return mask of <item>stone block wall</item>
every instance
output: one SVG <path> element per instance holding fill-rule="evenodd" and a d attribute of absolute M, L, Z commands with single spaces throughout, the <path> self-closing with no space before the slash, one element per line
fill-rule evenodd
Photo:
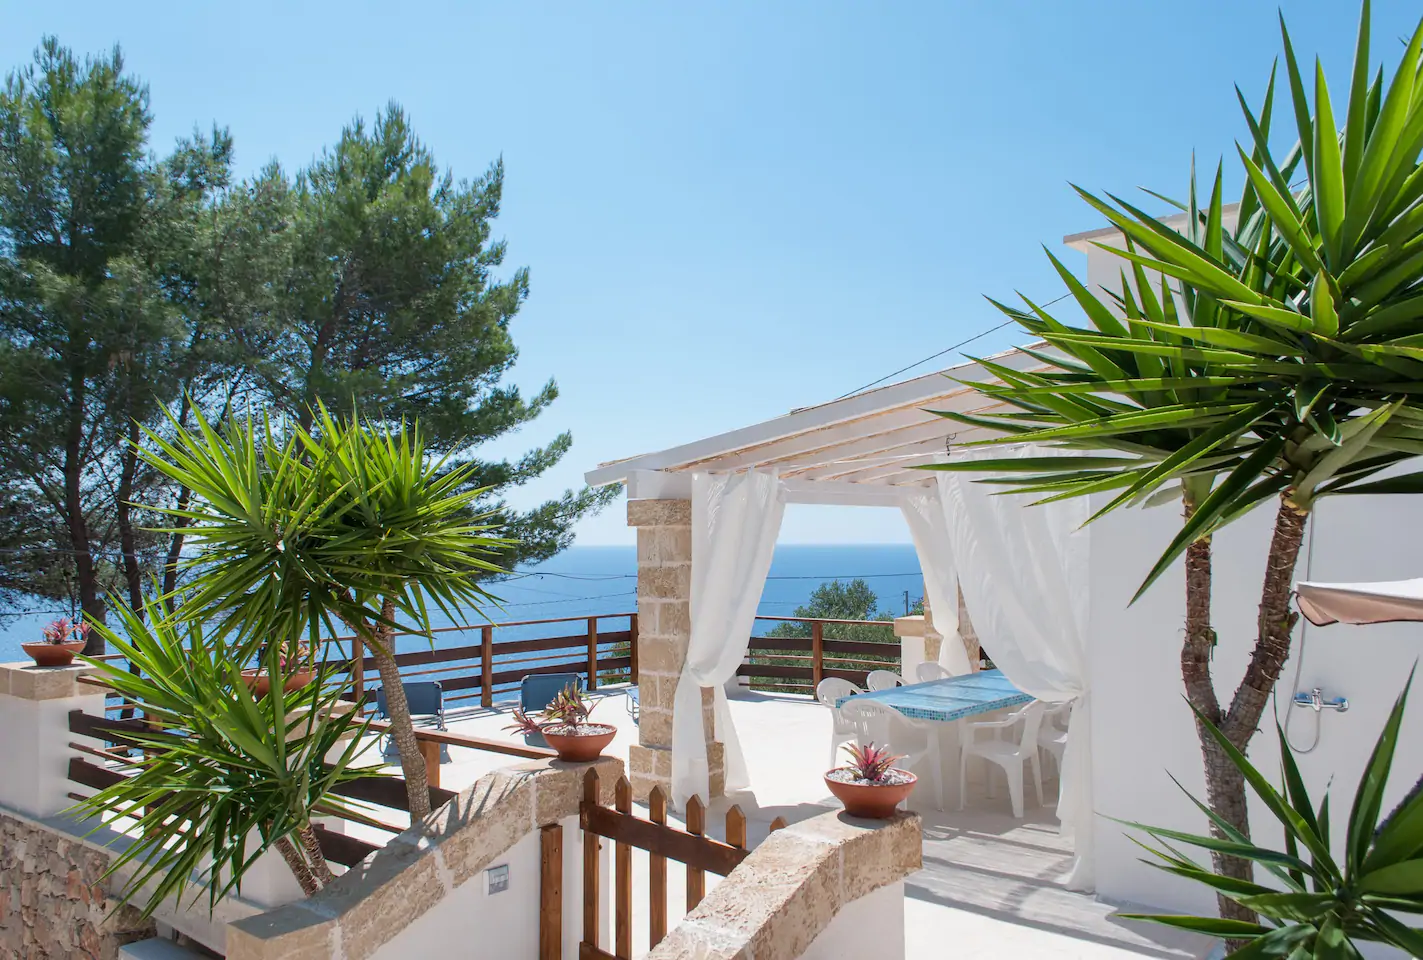
<path fill-rule="evenodd" d="M 137 909 L 117 906 L 101 878 L 109 864 L 109 857 L 76 839 L 26 819 L 0 814 L 0 956 L 36 960 L 79 958 L 86 960 L 115 960 L 124 945 L 156 935 L 153 922 L 141 918 Z"/>
<path fill-rule="evenodd" d="M 571 764 L 553 760 L 531 761 L 491 772 L 309 898 L 236 921 L 227 926 L 227 960 L 403 960 L 407 957 L 466 956 L 505 957 L 499 949 L 470 941 L 441 942 L 450 925 L 432 921 L 450 908 L 498 913 L 500 928 L 488 930 L 483 939 L 491 943 L 522 923 L 535 934 L 538 929 L 538 881 L 533 877 L 533 897 L 522 900 L 513 888 L 504 900 L 491 900 L 480 892 L 483 872 L 544 826 L 564 824 L 564 932 L 574 937 L 578 931 L 570 917 L 582 917 L 581 876 L 570 871 L 568 863 L 582 861 L 575 831 L 588 768 L 598 769 L 601 803 L 611 804 L 623 767 L 620 760 L 604 757 L 592 764 Z M 511 880 L 529 887 L 529 870 Z"/>
<path fill-rule="evenodd" d="M 922 867 L 922 832 L 918 815 L 902 811 L 887 821 L 859 820 L 836 810 L 774 832 L 741 863 L 649 954 L 647 960 L 788 960 L 833 957 L 874 957 L 878 960 L 904 960 L 903 879 Z"/>

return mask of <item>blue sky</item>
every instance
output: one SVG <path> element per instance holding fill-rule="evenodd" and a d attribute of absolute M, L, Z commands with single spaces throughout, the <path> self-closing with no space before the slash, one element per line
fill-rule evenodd
<path fill-rule="evenodd" d="M 569 428 L 576 443 L 562 467 L 525 492 L 529 500 L 575 484 L 597 462 L 673 445 L 834 398 L 999 322 L 982 295 L 1054 298 L 1061 290 L 1039 246 L 1057 247 L 1064 234 L 1101 225 L 1066 184 L 1125 192 L 1141 184 L 1181 194 L 1193 149 L 1207 166 L 1244 134 L 1231 83 L 1257 101 L 1279 44 L 1274 5 L 1260 2 L 1162 2 L 754 3 L 318 3 L 284 4 L 6 3 L 0 66 L 24 63 L 44 32 L 83 52 L 122 43 L 130 68 L 151 84 L 155 147 L 214 121 L 231 127 L 244 174 L 275 156 L 290 170 L 306 163 L 351 120 L 398 100 L 441 162 L 471 177 L 502 153 L 508 169 L 499 232 L 509 241 L 509 264 L 530 266 L 533 292 L 514 329 L 522 354 L 514 379 L 532 389 L 554 375 L 563 396 L 541 421 L 498 448 L 509 455 Z M 1283 3 L 1300 58 L 1320 54 L 1337 90 L 1348 82 L 1357 6 L 1341 1 Z M 798 508 L 788 513 L 782 542 L 904 541 L 902 521 L 890 511 Z M 1419 12 L 1415 2 L 1375 2 L 1375 54 L 1394 61 Z M 631 542 L 620 505 L 580 526 L 580 543 Z M 1008 329 L 974 344 L 985 353 L 1017 342 Z"/>

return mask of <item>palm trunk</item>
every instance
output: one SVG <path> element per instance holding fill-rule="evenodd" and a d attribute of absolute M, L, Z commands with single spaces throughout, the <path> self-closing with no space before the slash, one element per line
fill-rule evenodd
<path fill-rule="evenodd" d="M 1244 678 L 1236 691 L 1222 730 L 1230 741 L 1243 751 L 1254 733 L 1290 652 L 1293 630 L 1299 615 L 1290 609 L 1295 567 L 1302 546 L 1309 512 L 1294 505 L 1286 491 L 1279 506 L 1261 595 L 1255 648 Z"/>
<path fill-rule="evenodd" d="M 1257 637 L 1249 666 L 1233 696 L 1229 711 L 1221 717 L 1218 706 L 1212 715 L 1219 729 L 1237 749 L 1246 752 L 1290 653 L 1292 632 L 1299 616 L 1290 609 L 1294 574 L 1308 519 L 1308 512 L 1295 506 L 1287 492 L 1282 496 L 1277 515 L 1263 584 L 1257 626 Z M 1246 786 L 1243 776 L 1214 742 L 1202 734 L 1208 802 L 1213 810 L 1248 838 L 1249 830 Z M 1216 873 L 1247 880 L 1253 879 L 1252 864 L 1236 857 L 1215 857 Z M 1253 912 L 1220 897 L 1221 915 L 1233 919 L 1254 920 Z M 1243 944 L 1231 943 L 1232 950 Z"/>
<path fill-rule="evenodd" d="M 1211 623 L 1212 572 L 1212 543 L 1209 536 L 1190 544 L 1186 552 L 1186 609 L 1185 636 L 1181 653 L 1181 670 L 1188 701 L 1206 718 L 1219 726 L 1222 718 L 1211 672 L 1211 660 L 1216 641 L 1216 634 Z M 1235 800 L 1244 797 L 1244 780 L 1202 724 L 1198 720 L 1196 725 L 1203 756 L 1208 800 L 1212 808 L 1238 828 L 1248 831 L 1243 804 L 1237 808 Z M 1241 858 L 1212 854 L 1216 874 L 1246 879 L 1252 874 L 1249 862 Z M 1254 914 L 1226 896 L 1217 895 L 1219 915 L 1229 919 L 1252 920 Z M 1198 504 L 1189 491 L 1183 498 L 1185 519 L 1189 520 Z M 1220 839 L 1227 839 L 1222 831 L 1212 823 L 1211 832 Z"/>
<path fill-rule="evenodd" d="M 315 877 L 323 887 L 335 879 L 323 852 L 314 828 L 310 823 L 300 829 L 299 834 L 306 859 Z"/>
<path fill-rule="evenodd" d="M 387 624 L 378 624 L 374 631 L 374 643 L 370 645 L 385 694 L 392 738 L 396 744 L 406 785 L 412 824 L 430 813 L 430 805 L 427 767 L 416 737 L 395 655 L 393 630 Z M 394 602 L 387 598 L 382 605 L 382 617 L 390 621 L 394 615 Z"/>
<path fill-rule="evenodd" d="M 277 839 L 275 846 L 307 896 L 311 896 L 320 891 L 321 886 L 311 868 L 303 858 L 289 838 L 285 836 Z"/>

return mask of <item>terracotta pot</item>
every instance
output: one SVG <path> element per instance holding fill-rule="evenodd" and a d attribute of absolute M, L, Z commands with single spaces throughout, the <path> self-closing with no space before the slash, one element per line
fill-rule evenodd
<path fill-rule="evenodd" d="M 41 641 L 22 643 L 22 648 L 34 661 L 38 666 L 45 667 L 66 666 L 72 663 L 75 655 L 83 651 L 86 642 L 82 641 L 54 644 Z"/>
<path fill-rule="evenodd" d="M 269 676 L 264 668 L 251 668 L 242 670 L 242 677 L 256 698 L 265 697 L 270 691 L 271 685 Z M 302 670 L 288 675 L 283 684 L 283 692 L 290 693 L 309 685 L 312 681 L 314 676 L 312 671 Z"/>
<path fill-rule="evenodd" d="M 908 771 L 896 770 L 911 778 L 908 782 L 893 784 L 871 784 L 840 781 L 825 775 L 825 783 L 835 797 L 844 805 L 846 812 L 852 816 L 870 819 L 887 819 L 893 816 L 898 805 L 906 799 L 917 783 L 917 777 Z"/>
<path fill-rule="evenodd" d="M 589 762 L 597 759 L 614 738 L 616 734 L 616 727 L 602 724 L 585 724 L 581 725 L 590 732 L 573 734 L 552 732 L 546 727 L 541 731 L 549 746 L 557 752 L 559 759 L 571 762 Z"/>

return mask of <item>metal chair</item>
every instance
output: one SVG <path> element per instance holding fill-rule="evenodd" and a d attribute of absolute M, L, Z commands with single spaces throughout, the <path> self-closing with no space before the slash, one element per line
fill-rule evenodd
<path fill-rule="evenodd" d="M 413 720 L 433 720 L 435 729 L 442 731 L 447 730 L 441 682 L 436 681 L 402 682 L 408 709 Z M 389 720 L 389 710 L 385 691 L 382 686 L 375 690 L 378 719 Z"/>
<path fill-rule="evenodd" d="M 916 678 L 918 682 L 923 683 L 952 678 L 955 675 L 942 665 L 933 661 L 923 661 L 916 668 Z"/>
<path fill-rule="evenodd" d="M 816 699 L 830 709 L 832 717 L 832 737 L 830 749 L 830 764 L 832 768 L 836 765 L 838 750 L 843 743 L 858 741 L 856 727 L 846 721 L 836 703 L 840 699 L 865 692 L 849 681 L 839 678 L 824 678 L 816 688 Z"/>
<path fill-rule="evenodd" d="M 582 691 L 584 687 L 583 675 L 576 673 L 561 673 L 539 674 L 525 676 L 520 682 L 520 708 L 526 712 L 542 711 L 565 689 L 571 685 L 577 690 Z"/>
<path fill-rule="evenodd" d="M 640 695 L 638 686 L 634 685 L 628 688 L 626 692 L 625 706 L 631 718 L 636 725 L 640 722 Z"/>
<path fill-rule="evenodd" d="M 867 676 L 867 685 L 870 691 L 879 691 L 893 688 L 904 684 L 903 678 L 898 674 L 888 670 L 878 669 L 869 672 Z"/>
<path fill-rule="evenodd" d="M 417 682 L 402 682 L 409 713 L 416 723 L 424 721 L 427 726 L 433 721 L 434 728 L 440 731 L 447 730 L 443 700 L 443 689 L 440 681 L 421 681 Z M 383 686 L 375 689 L 377 719 L 389 721 L 390 716 L 386 694 Z M 393 738 L 387 735 L 382 750 L 388 754 L 393 746 Z M 446 752 L 442 745 L 442 761 Z"/>

